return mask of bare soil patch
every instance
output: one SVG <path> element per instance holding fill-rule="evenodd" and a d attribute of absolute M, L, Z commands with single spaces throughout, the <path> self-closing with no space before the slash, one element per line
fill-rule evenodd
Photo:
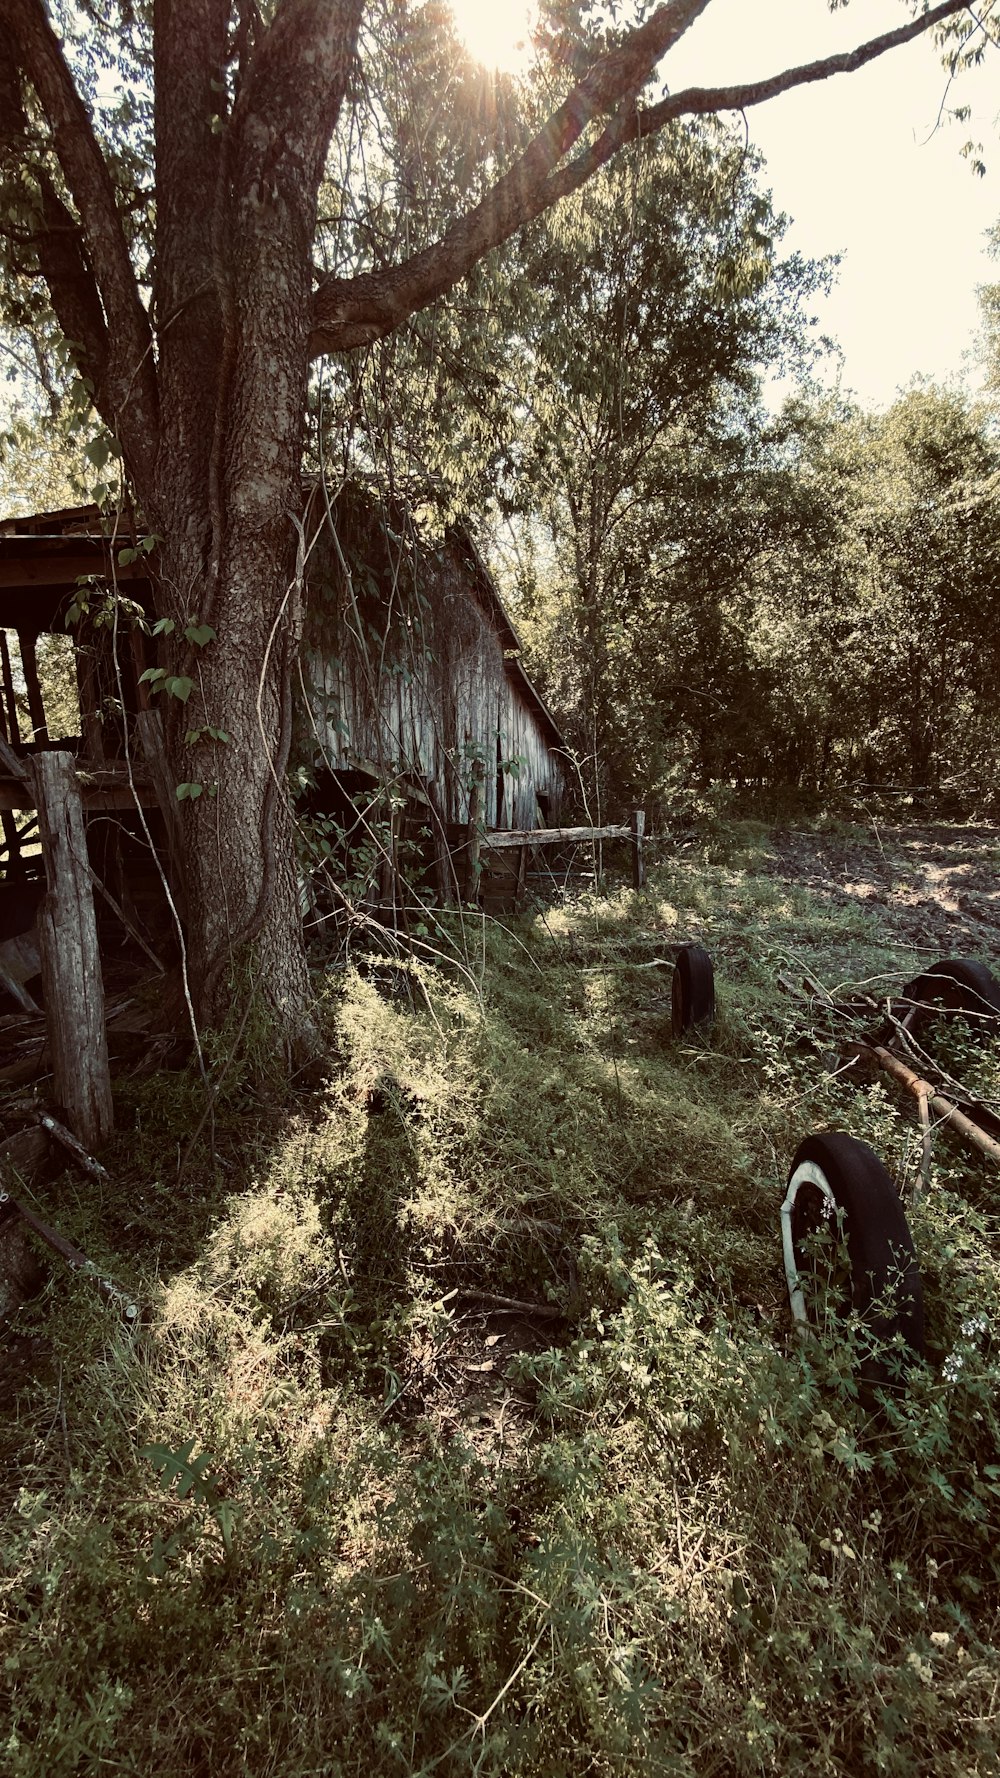
<path fill-rule="evenodd" d="M 974 955 L 988 961 L 1000 956 L 1000 828 L 988 826 L 873 826 L 865 839 L 854 833 L 826 834 L 782 828 L 773 833 L 769 872 L 840 905 L 861 903 L 878 914 L 892 943 L 942 955 Z"/>

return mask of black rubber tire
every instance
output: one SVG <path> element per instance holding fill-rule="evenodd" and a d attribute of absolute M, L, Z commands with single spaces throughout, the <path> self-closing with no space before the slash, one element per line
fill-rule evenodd
<path fill-rule="evenodd" d="M 881 1161 L 868 1145 L 840 1131 L 810 1135 L 799 1145 L 790 1168 L 786 1198 L 795 1266 L 806 1276 L 809 1268 L 801 1247 L 811 1229 L 820 1226 L 820 1219 L 831 1214 L 829 1199 L 843 1215 L 851 1282 L 838 1311 L 842 1316 L 855 1309 L 878 1344 L 900 1335 L 913 1355 L 924 1350 L 924 1324 L 921 1281 L 913 1241 L 896 1188 Z M 875 1385 L 894 1381 L 897 1368 L 883 1357 L 870 1356 L 861 1363 L 862 1382 Z M 801 1172 L 806 1165 L 820 1174 L 830 1198 L 825 1197 L 819 1184 Z"/>
<path fill-rule="evenodd" d="M 675 961 L 671 990 L 671 1020 L 673 1037 L 678 1038 L 695 1029 L 709 1026 L 714 1022 L 716 1007 L 713 964 L 710 955 L 701 945 L 693 943 L 683 946 Z"/>
<path fill-rule="evenodd" d="M 991 1035 L 1000 1020 L 1000 985 L 988 967 L 976 960 L 956 959 L 937 963 L 908 984 L 904 991 L 906 1001 L 923 1003 L 929 1010 L 919 1012 L 914 1022 L 919 1028 L 929 1023 L 939 1010 L 946 1013 L 973 1015 L 968 1022 L 974 1028 Z"/>

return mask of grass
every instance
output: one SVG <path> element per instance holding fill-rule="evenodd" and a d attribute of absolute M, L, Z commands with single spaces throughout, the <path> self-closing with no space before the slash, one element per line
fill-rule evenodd
<path fill-rule="evenodd" d="M 486 935 L 479 972 L 420 969 L 421 992 L 394 999 L 361 972 L 322 988 L 333 1062 L 324 1092 L 263 1106 L 237 1077 L 176 1186 L 178 1154 L 201 1109 L 197 1085 L 182 1076 L 132 1084 L 102 1197 L 66 1178 L 41 1206 L 151 1307 L 133 1340 L 83 1279 L 58 1271 L 18 1324 L 50 1341 L 50 1362 L 2 1423 L 4 1529 L 0 1575 L 0 1760 L 13 1778 L 86 1773 L 257 1775 L 523 1774 L 989 1774 L 997 1769 L 1000 1444 L 996 1195 L 991 1173 L 939 1136 L 935 1189 L 912 1215 L 927 1297 L 930 1360 L 903 1397 L 865 1405 L 853 1384 L 850 1329 L 835 1345 L 802 1347 L 790 1336 L 776 1216 L 790 1155 L 808 1130 L 837 1125 L 869 1140 L 904 1184 L 916 1178 L 920 1147 L 906 1107 L 880 1086 L 850 1087 L 834 1076 L 833 1034 L 774 986 L 778 970 L 832 982 L 910 970 L 872 910 L 806 892 L 773 876 L 769 831 L 759 822 L 710 837 L 657 867 L 647 894 L 590 897 Z M 721 1014 L 712 1042 L 671 1043 L 666 946 L 696 935 L 716 958 Z M 486 1291 L 560 1310 L 561 1320 L 490 1311 L 473 1293 Z M 998 1089 L 995 1053 L 977 1050 L 980 1090 Z"/>

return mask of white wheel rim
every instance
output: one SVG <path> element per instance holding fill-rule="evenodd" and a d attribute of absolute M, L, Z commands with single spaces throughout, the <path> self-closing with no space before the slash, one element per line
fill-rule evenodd
<path fill-rule="evenodd" d="M 782 1242 L 786 1280 L 793 1319 L 801 1326 L 808 1326 L 806 1306 L 795 1257 L 792 1230 L 792 1212 L 797 1195 L 801 1187 L 808 1184 L 820 1192 L 832 1218 L 837 1214 L 837 1203 L 826 1176 L 817 1163 L 807 1160 L 800 1163 L 792 1173 L 781 1210 Z"/>

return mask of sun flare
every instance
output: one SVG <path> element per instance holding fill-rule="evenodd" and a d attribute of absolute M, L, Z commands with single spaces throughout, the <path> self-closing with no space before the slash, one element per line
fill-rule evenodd
<path fill-rule="evenodd" d="M 527 0 L 449 0 L 457 34 L 472 56 L 484 66 L 508 74 L 517 75 L 525 72 L 532 58 L 530 35 L 537 8 Z"/>

